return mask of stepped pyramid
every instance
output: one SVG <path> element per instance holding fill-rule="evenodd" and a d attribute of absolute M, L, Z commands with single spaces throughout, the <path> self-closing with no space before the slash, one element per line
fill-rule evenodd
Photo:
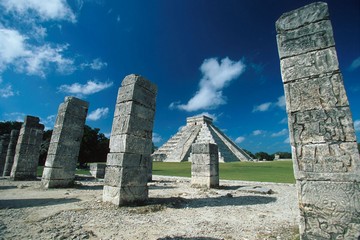
<path fill-rule="evenodd" d="M 192 143 L 213 143 L 218 145 L 219 155 L 219 161 L 222 162 L 247 161 L 251 161 L 252 159 L 245 151 L 240 148 L 223 133 L 212 124 L 212 119 L 206 116 L 196 116 L 187 118 L 187 124 L 180 130 L 162 146 L 152 154 L 153 161 L 176 162 L 191 161 L 191 147 Z"/>

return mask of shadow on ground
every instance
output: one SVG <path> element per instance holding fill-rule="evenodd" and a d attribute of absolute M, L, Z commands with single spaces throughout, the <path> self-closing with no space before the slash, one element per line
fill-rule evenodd
<path fill-rule="evenodd" d="M 12 199 L 0 200 L 0 209 L 11 208 L 20 208 L 33 207 L 46 206 L 62 204 L 77 202 L 81 201 L 80 199 L 74 198 L 64 198 L 60 199 L 48 198 L 42 198 L 38 199 Z"/>
<path fill-rule="evenodd" d="M 184 237 L 176 236 L 174 237 L 169 237 L 159 238 L 156 240 L 222 240 L 218 238 L 206 237 Z"/>
<path fill-rule="evenodd" d="M 188 199 L 179 197 L 161 198 L 150 198 L 146 205 L 157 205 L 155 204 L 165 205 L 171 208 L 194 208 L 211 207 L 234 206 L 241 206 L 262 204 L 266 204 L 277 201 L 275 197 L 265 196 L 244 196 L 234 197 L 222 196 L 220 197 L 208 198 L 204 198 Z"/>

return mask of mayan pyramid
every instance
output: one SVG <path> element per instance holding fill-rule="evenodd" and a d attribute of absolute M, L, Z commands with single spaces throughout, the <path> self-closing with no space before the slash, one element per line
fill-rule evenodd
<path fill-rule="evenodd" d="M 191 145 L 194 143 L 214 143 L 218 145 L 219 155 L 219 162 L 251 161 L 252 159 L 245 151 L 240 148 L 216 127 L 212 123 L 212 119 L 206 116 L 195 116 L 187 118 L 187 124 L 183 127 L 163 145 L 156 151 L 152 155 L 153 161 L 176 162 L 191 161 Z"/>

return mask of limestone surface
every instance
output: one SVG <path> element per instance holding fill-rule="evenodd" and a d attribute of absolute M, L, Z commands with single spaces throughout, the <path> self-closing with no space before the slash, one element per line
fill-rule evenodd
<path fill-rule="evenodd" d="M 7 152 L 8 147 L 10 139 L 10 135 L 8 134 L 4 134 L 0 136 L 0 173 L 3 173 L 5 165 Z"/>
<path fill-rule="evenodd" d="M 26 116 L 22 125 L 19 135 L 15 151 L 14 161 L 10 175 L 11 179 L 16 180 L 29 180 L 36 179 L 37 173 L 37 169 L 40 152 L 40 148 L 42 140 L 44 125 L 39 123 L 40 121 L 39 117 L 30 116 Z"/>
<path fill-rule="evenodd" d="M 93 177 L 98 178 L 104 178 L 105 174 L 105 170 L 106 164 L 104 163 L 91 163 L 90 166 L 90 173 Z"/>
<path fill-rule="evenodd" d="M 67 187 L 72 186 L 75 178 L 76 165 L 80 149 L 81 140 L 82 140 L 85 122 L 89 105 L 89 103 L 74 97 L 66 97 L 64 103 L 60 104 L 57 117 L 51 138 L 42 178 L 42 183 L 45 188 L 62 187 Z"/>
<path fill-rule="evenodd" d="M 110 140 L 110 153 L 108 153 L 105 173 L 103 195 L 103 202 L 112 202 L 115 206 L 133 204 L 144 202 L 148 199 L 148 188 L 147 183 L 151 176 L 150 170 L 151 160 L 150 155 L 152 151 L 152 132 L 154 121 L 157 89 L 156 85 L 147 80 L 141 76 L 132 74 L 125 77 L 119 89 L 116 104 Z"/>
<path fill-rule="evenodd" d="M 216 144 L 208 143 L 193 143 L 192 146 L 192 154 L 191 177 L 191 185 L 195 187 L 204 187 L 211 188 L 219 186 L 219 163 L 218 148 Z"/>
<path fill-rule="evenodd" d="M 14 160 L 16 146 L 19 135 L 19 130 L 15 130 L 15 129 L 11 131 L 10 135 L 10 139 L 7 151 L 5 164 L 3 174 L 3 176 L 10 176 L 11 170 Z"/>
<path fill-rule="evenodd" d="M 284 86 L 290 134 L 290 142 L 292 146 L 294 169 L 298 193 L 301 219 L 300 230 L 301 239 L 360 239 L 360 233 L 360 160 L 351 112 L 340 72 L 327 3 L 317 2 L 282 15 L 276 23 L 278 49 Z"/>

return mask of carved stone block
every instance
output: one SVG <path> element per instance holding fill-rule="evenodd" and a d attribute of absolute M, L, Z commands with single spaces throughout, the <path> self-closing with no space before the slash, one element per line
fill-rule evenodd
<path fill-rule="evenodd" d="M 285 83 L 299 79 L 304 78 L 313 77 L 317 77 L 323 74 L 331 73 L 339 70 L 339 66 L 336 51 L 334 47 L 333 47 L 322 50 L 319 50 L 287 58 L 281 60 L 281 71 L 283 82 Z"/>
<path fill-rule="evenodd" d="M 318 109 L 330 109 L 334 107 L 343 107 L 349 105 L 344 87 L 342 77 L 340 73 L 336 73 L 319 78 L 311 79 L 305 79 L 297 82 L 289 83 L 284 86 L 285 92 L 286 100 L 289 104 L 288 105 L 287 111 L 290 112 L 304 111 Z"/>
<path fill-rule="evenodd" d="M 300 199 L 300 213 L 301 217 L 300 232 L 302 239 L 358 239 L 360 236 L 360 182 L 339 182 L 317 181 L 300 181 L 297 183 L 300 190 L 299 201 Z"/>
<path fill-rule="evenodd" d="M 326 3 L 322 2 L 315 2 L 317 3 L 310 4 L 292 11 L 282 14 L 280 18 L 276 22 L 276 29 L 278 33 L 282 33 L 286 31 L 295 29 L 310 23 L 321 21 L 319 20 L 329 19 L 329 13 L 328 8 Z"/>
<path fill-rule="evenodd" d="M 301 112 L 293 112 L 288 115 L 289 119 L 290 141 L 292 145 L 303 145 L 313 143 L 319 143 L 343 141 L 348 142 L 356 142 L 356 138 L 351 113 L 349 107 L 340 107 L 338 108 L 334 108 L 327 110 L 313 110 Z"/>
<path fill-rule="evenodd" d="M 319 49 L 320 48 L 331 47 L 335 45 L 331 23 L 329 20 L 325 20 L 318 22 L 312 23 L 290 31 L 288 31 L 283 34 L 278 34 L 277 36 L 278 48 L 280 59 L 287 57 L 298 55 Z"/>

